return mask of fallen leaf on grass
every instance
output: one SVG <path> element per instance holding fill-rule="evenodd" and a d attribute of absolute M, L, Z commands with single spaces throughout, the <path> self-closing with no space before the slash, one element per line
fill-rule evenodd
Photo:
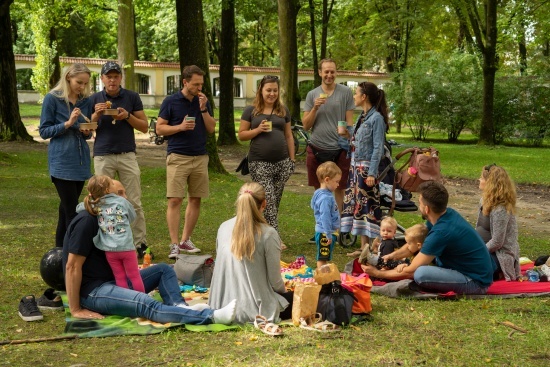
<path fill-rule="evenodd" d="M 69 354 L 74 357 L 78 357 L 78 354 L 72 353 Z"/>
<path fill-rule="evenodd" d="M 255 341 L 259 338 L 255 335 L 252 336 L 248 339 L 251 341 Z"/>
<path fill-rule="evenodd" d="M 241 345 L 244 343 L 242 342 L 238 341 L 234 343 L 237 345 Z"/>
<path fill-rule="evenodd" d="M 17 329 L 16 332 L 21 333 L 22 331 L 22 329 Z"/>

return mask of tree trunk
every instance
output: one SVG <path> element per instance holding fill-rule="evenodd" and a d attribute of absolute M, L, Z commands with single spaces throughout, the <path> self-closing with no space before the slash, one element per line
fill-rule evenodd
<path fill-rule="evenodd" d="M 234 62 L 235 22 L 235 0 L 224 0 L 222 4 L 221 26 L 220 69 L 220 93 L 219 97 L 220 105 L 218 145 L 230 145 L 237 144 L 235 132 L 234 109 L 234 104 L 233 100 L 234 92 Z"/>
<path fill-rule="evenodd" d="M 0 141 L 33 141 L 22 122 L 19 110 L 17 88 L 15 63 L 13 50 L 11 20 L 10 17 L 10 6 L 14 0 L 0 0 Z"/>
<path fill-rule="evenodd" d="M 118 0 L 118 60 L 124 70 L 122 84 L 125 89 L 136 91 L 136 87 L 134 71 L 134 61 L 136 57 L 135 40 L 134 14 L 133 1 L 131 0 Z"/>
<path fill-rule="evenodd" d="M 483 114 L 480 132 L 480 138 L 479 143 L 484 144 L 495 144 L 493 120 L 494 106 L 494 88 L 495 76 L 497 68 L 496 59 L 497 31 L 497 0 L 488 0 L 486 8 L 486 19 L 487 23 L 485 29 L 485 45 L 483 55 L 484 60 L 483 65 L 483 73 L 484 77 L 483 86 Z"/>
<path fill-rule="evenodd" d="M 214 107 L 210 78 L 208 57 L 207 40 L 202 8 L 202 0 L 176 0 L 177 28 L 178 43 L 180 63 L 180 71 L 184 66 L 191 65 L 196 65 L 205 71 L 203 92 L 208 98 L 212 106 Z M 227 173 L 220 160 L 217 149 L 215 134 L 211 134 L 208 138 L 207 143 L 207 149 L 209 157 L 209 170 L 213 172 L 222 173 Z"/>
<path fill-rule="evenodd" d="M 315 28 L 315 9 L 314 0 L 309 0 L 310 27 L 312 50 L 313 71 L 314 77 L 314 87 L 321 85 L 322 81 L 321 77 L 317 71 L 318 69 L 318 65 L 319 61 L 317 51 L 316 35 Z"/>
<path fill-rule="evenodd" d="M 279 30 L 279 42 L 281 73 L 280 71 L 281 96 L 285 104 L 289 109 L 292 117 L 300 118 L 300 98 L 298 86 L 297 38 L 296 21 L 299 5 L 298 0 L 278 0 Z"/>
<path fill-rule="evenodd" d="M 61 77 L 61 69 L 59 57 L 59 52 L 56 52 L 55 56 L 53 57 L 52 61 L 54 68 L 51 76 L 50 77 L 49 84 L 49 88 L 52 89 L 57 83 Z M 57 37 L 56 28 L 51 26 L 49 34 L 50 42 L 50 46 L 51 48 L 56 41 L 57 43 Z"/>

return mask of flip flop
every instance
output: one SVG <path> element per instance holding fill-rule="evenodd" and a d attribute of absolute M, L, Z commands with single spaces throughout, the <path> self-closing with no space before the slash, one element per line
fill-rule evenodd
<path fill-rule="evenodd" d="M 320 321 L 320 319 L 316 322 L 312 324 L 308 324 L 308 323 L 305 318 L 300 318 L 300 328 L 301 328 L 312 331 L 321 332 L 336 332 L 341 330 L 341 328 L 335 324 L 329 321 Z"/>
<path fill-rule="evenodd" d="M 255 328 L 256 328 L 263 332 L 264 334 L 272 336 L 280 336 L 284 335 L 284 334 L 281 328 L 277 325 L 273 323 L 268 321 L 264 316 L 258 315 L 255 318 L 254 324 Z"/>

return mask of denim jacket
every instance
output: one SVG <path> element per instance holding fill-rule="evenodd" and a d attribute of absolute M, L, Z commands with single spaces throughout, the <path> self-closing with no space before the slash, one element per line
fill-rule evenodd
<path fill-rule="evenodd" d="M 378 177 L 378 167 L 384 151 L 385 131 L 385 124 L 382 116 L 374 107 L 369 110 L 364 118 L 362 123 L 355 133 L 353 141 L 354 151 L 354 161 L 368 161 L 369 165 L 368 176 Z M 352 135 L 361 118 L 360 115 L 355 124 L 349 133 Z"/>
<path fill-rule="evenodd" d="M 80 123 L 86 122 L 81 115 L 76 123 L 66 130 L 63 123 L 68 121 L 71 113 L 75 107 L 79 107 L 83 115 L 90 117 L 92 112 L 92 108 L 88 98 L 81 99 L 77 101 L 76 106 L 71 103 L 67 106 L 66 102 L 52 93 L 48 93 L 45 97 L 43 103 L 39 129 L 40 136 L 44 139 L 51 139 L 48 148 L 48 162 L 49 172 L 51 176 L 61 179 L 75 181 L 84 181 L 91 177 L 91 164 L 90 151 L 86 139 L 91 138 L 92 134 L 85 138 L 79 130 Z"/>

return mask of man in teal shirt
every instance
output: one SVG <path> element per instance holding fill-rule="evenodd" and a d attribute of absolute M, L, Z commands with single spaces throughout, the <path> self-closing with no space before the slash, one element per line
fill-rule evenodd
<path fill-rule="evenodd" d="M 419 209 L 429 228 L 429 233 L 420 251 L 414 258 L 410 265 L 403 264 L 392 270 L 386 271 L 381 271 L 369 266 L 363 266 L 363 270 L 370 275 L 376 277 L 395 280 L 400 279 L 414 279 L 415 283 L 423 290 L 444 293 L 452 291 L 458 294 L 486 294 L 488 287 L 492 284 L 495 265 L 483 241 L 472 226 L 458 213 L 453 209 L 447 207 L 449 194 L 446 189 L 441 183 L 431 181 L 421 184 L 418 189 L 419 195 Z M 429 265 L 435 260 L 436 267 Z"/>

